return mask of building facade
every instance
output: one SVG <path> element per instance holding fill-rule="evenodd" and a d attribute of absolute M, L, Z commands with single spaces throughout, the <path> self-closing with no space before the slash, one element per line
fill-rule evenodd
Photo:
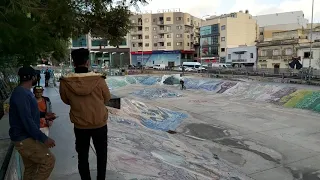
<path fill-rule="evenodd" d="M 271 41 L 265 41 L 257 43 L 258 51 L 258 68 L 274 68 L 276 69 L 281 68 L 288 68 L 290 63 L 294 57 L 298 57 L 297 49 L 301 43 L 308 43 L 309 41 L 305 31 L 301 29 L 286 31 L 278 32 L 274 32 Z"/>
<path fill-rule="evenodd" d="M 235 67 L 256 67 L 257 61 L 257 47 L 255 46 L 241 46 L 233 48 L 228 48 L 227 51 L 228 52 L 227 61 L 229 63 L 231 62 L 234 68 Z"/>
<path fill-rule="evenodd" d="M 248 11 L 244 12 L 240 11 L 234 13 L 226 14 L 219 16 L 213 16 L 206 19 L 206 21 L 202 22 L 202 27 L 200 28 L 201 40 L 200 38 L 201 56 L 201 62 L 213 62 L 227 63 L 227 49 L 230 48 L 237 47 L 241 45 L 253 46 L 258 38 L 258 27 L 256 23 L 256 20 L 252 18 Z"/>
<path fill-rule="evenodd" d="M 301 63 L 304 68 L 308 68 L 309 67 L 310 57 L 310 43 L 301 43 L 297 48 L 297 54 L 300 58 L 301 56 Z M 311 63 L 310 65 L 313 69 L 320 70 L 320 42 L 314 42 L 311 51 Z"/>
<path fill-rule="evenodd" d="M 131 64 L 135 65 L 152 66 L 156 64 L 164 64 L 167 66 L 178 66 L 184 61 L 192 61 L 198 56 L 196 50 L 199 45 L 201 19 L 195 17 L 187 13 L 184 13 L 177 10 L 167 10 L 159 11 L 159 13 L 149 13 L 133 15 L 130 19 L 133 25 L 133 29 L 130 33 Z"/>
<path fill-rule="evenodd" d="M 112 67 L 122 67 L 126 66 L 130 64 L 130 45 L 129 47 L 130 42 L 128 37 L 129 35 L 126 36 L 121 44 L 119 44 L 119 47 L 115 47 L 110 45 L 108 40 L 103 39 L 98 37 L 93 37 L 89 34 L 86 35 L 80 36 L 80 37 L 76 39 L 72 39 L 71 48 L 71 50 L 76 49 L 82 48 L 86 48 L 90 50 L 91 62 L 93 66 L 98 65 L 103 65 L 108 66 L 110 61 L 111 68 Z"/>

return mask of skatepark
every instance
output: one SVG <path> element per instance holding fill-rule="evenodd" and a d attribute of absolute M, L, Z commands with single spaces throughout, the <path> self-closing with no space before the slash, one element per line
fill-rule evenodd
<path fill-rule="evenodd" d="M 109 108 L 108 132 L 108 178 L 114 180 L 139 180 L 145 179 L 184 180 L 238 179 L 277 180 L 281 179 L 290 180 L 296 180 L 305 179 L 310 180 L 319 179 L 320 161 L 320 146 L 319 142 L 320 122 L 320 92 L 318 87 L 284 84 L 255 82 L 242 79 L 234 81 L 186 76 L 185 81 L 186 90 L 180 90 L 179 85 L 178 75 L 145 76 L 130 76 L 107 77 L 106 81 L 113 95 L 121 98 L 121 109 Z M 59 116 L 50 130 L 50 135 L 56 142 L 56 147 L 51 150 L 56 155 L 56 164 L 51 179 L 79 179 L 77 164 L 77 155 L 74 148 L 74 138 L 73 127 L 69 119 L 69 107 L 60 100 L 58 87 L 45 89 L 44 94 L 51 99 L 54 112 Z M 93 177 L 95 177 L 96 163 L 96 158 L 92 147 L 89 158 Z"/>

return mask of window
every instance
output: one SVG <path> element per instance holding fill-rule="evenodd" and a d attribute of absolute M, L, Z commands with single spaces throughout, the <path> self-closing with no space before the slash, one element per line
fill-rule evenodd
<path fill-rule="evenodd" d="M 133 41 L 134 39 L 138 39 L 137 38 L 136 36 L 132 36 Z"/>
<path fill-rule="evenodd" d="M 135 23 L 135 20 L 131 20 L 132 23 Z"/>
<path fill-rule="evenodd" d="M 167 42 L 167 46 L 171 46 L 171 42 Z"/>
<path fill-rule="evenodd" d="M 155 27 L 153 27 L 153 31 L 156 31 L 158 29 Z"/>
<path fill-rule="evenodd" d="M 260 64 L 261 68 L 267 68 L 267 64 L 261 64 L 261 66 Z"/>
<path fill-rule="evenodd" d="M 181 21 L 182 19 L 182 17 L 176 17 L 177 22 L 178 21 Z"/>
<path fill-rule="evenodd" d="M 147 35 L 146 34 L 145 39 L 149 39 L 149 35 Z"/>
<path fill-rule="evenodd" d="M 145 27 L 145 31 L 149 31 L 149 27 Z"/>
<path fill-rule="evenodd" d="M 310 52 L 308 51 L 309 52 L 304 52 L 304 56 L 302 57 L 306 58 L 310 58 Z M 312 53 L 311 51 L 311 59 L 312 57 L 313 51 Z"/>
<path fill-rule="evenodd" d="M 144 19 L 145 22 L 149 22 L 149 19 L 147 18 Z"/>
<path fill-rule="evenodd" d="M 154 43 L 154 47 L 157 47 L 157 43 Z"/>
<path fill-rule="evenodd" d="M 267 55 L 267 51 L 265 50 L 261 50 L 260 55 L 261 56 L 266 56 Z"/>
<path fill-rule="evenodd" d="M 289 48 L 285 50 L 285 55 L 292 55 L 292 49 Z"/>
<path fill-rule="evenodd" d="M 132 47 L 135 47 L 136 44 L 134 43 L 133 42 Z"/>
<path fill-rule="evenodd" d="M 170 25 L 169 27 L 168 25 L 166 28 L 167 31 L 170 31 L 171 29 Z"/>
<path fill-rule="evenodd" d="M 190 43 L 188 41 L 187 46 L 190 46 Z"/>
<path fill-rule="evenodd" d="M 177 38 L 181 38 L 182 36 L 182 34 L 177 34 L 176 36 Z"/>
<path fill-rule="evenodd" d="M 171 17 L 166 17 L 166 21 L 171 21 Z"/>
<path fill-rule="evenodd" d="M 225 25 L 223 25 L 222 27 L 221 25 L 221 30 L 225 30 Z"/>
<path fill-rule="evenodd" d="M 143 43 L 138 43 L 138 47 L 142 47 L 143 45 Z"/>
<path fill-rule="evenodd" d="M 228 54 L 228 59 L 231 59 L 231 54 Z"/>
<path fill-rule="evenodd" d="M 279 50 L 278 49 L 274 49 L 273 51 L 273 55 L 276 56 L 280 55 L 279 54 Z"/>
<path fill-rule="evenodd" d="M 187 22 L 190 22 L 190 18 L 187 18 Z"/>
<path fill-rule="evenodd" d="M 250 53 L 250 58 L 253 58 L 253 53 Z"/>
<path fill-rule="evenodd" d="M 190 35 L 187 35 L 187 38 L 190 38 Z"/>
<path fill-rule="evenodd" d="M 221 41 L 225 41 L 225 37 L 221 37 Z"/>
<path fill-rule="evenodd" d="M 221 52 L 225 52 L 225 48 L 221 48 Z"/>
<path fill-rule="evenodd" d="M 169 34 L 168 33 L 167 38 L 171 38 L 171 34 Z"/>
<path fill-rule="evenodd" d="M 153 22 L 156 22 L 157 19 L 155 18 L 154 17 Z"/>
<path fill-rule="evenodd" d="M 153 38 L 156 39 L 159 37 L 156 35 L 154 35 Z"/>
<path fill-rule="evenodd" d="M 260 32 L 260 35 L 264 35 L 264 33 L 262 32 Z"/>
<path fill-rule="evenodd" d="M 179 29 L 182 29 L 182 26 L 178 26 L 175 28 Z"/>
<path fill-rule="evenodd" d="M 145 47 L 149 47 L 149 43 L 145 43 Z"/>
<path fill-rule="evenodd" d="M 178 46 L 182 46 L 182 42 L 177 42 L 176 45 Z"/>

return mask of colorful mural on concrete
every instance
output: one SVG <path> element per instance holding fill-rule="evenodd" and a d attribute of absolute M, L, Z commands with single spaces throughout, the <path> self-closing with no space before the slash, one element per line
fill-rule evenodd
<path fill-rule="evenodd" d="M 122 117 L 128 117 L 126 118 L 131 119 L 133 118 L 139 120 L 137 123 L 141 124 L 146 127 L 152 129 L 166 131 L 170 130 L 174 131 L 180 124 L 182 120 L 188 117 L 186 114 L 179 112 L 174 111 L 164 108 L 154 106 L 138 101 L 125 98 L 123 98 L 122 100 L 121 98 L 121 103 L 122 109 L 125 114 L 122 115 Z"/>
<path fill-rule="evenodd" d="M 304 89 L 293 85 L 272 83 L 245 82 L 229 81 L 213 79 L 209 79 L 185 78 L 185 85 L 187 89 L 204 90 L 245 99 L 249 99 L 268 102 L 280 105 L 286 107 L 304 109 L 320 112 L 320 90 L 316 90 Z M 175 85 L 179 83 L 179 75 L 167 75 L 162 77 L 152 76 L 132 76 L 113 78 L 108 79 L 108 85 L 113 89 L 114 89 L 126 86 L 130 84 L 153 85 L 157 84 L 162 85 Z M 161 97 L 160 92 L 164 93 L 163 97 L 178 96 L 175 94 L 171 94 L 162 90 L 157 91 L 153 90 L 146 90 L 143 92 L 135 92 L 142 96 L 151 98 Z M 155 96 L 149 95 L 153 92 Z"/>
<path fill-rule="evenodd" d="M 136 91 L 132 93 L 131 94 L 147 99 L 167 98 L 177 97 L 181 97 L 182 95 L 182 94 L 177 92 L 171 91 L 167 89 L 163 88 L 147 88 L 145 89 Z"/>

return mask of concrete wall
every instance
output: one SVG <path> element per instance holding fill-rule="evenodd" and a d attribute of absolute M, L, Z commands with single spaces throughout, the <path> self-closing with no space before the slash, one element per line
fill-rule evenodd
<path fill-rule="evenodd" d="M 304 14 L 303 11 L 294 11 L 290 12 L 278 13 L 273 14 L 269 14 L 263 15 L 253 16 L 253 19 L 256 19 L 259 26 L 259 27 L 263 27 L 272 25 L 285 24 L 299 24 L 305 27 L 307 26 L 308 20 L 304 18 Z"/>

